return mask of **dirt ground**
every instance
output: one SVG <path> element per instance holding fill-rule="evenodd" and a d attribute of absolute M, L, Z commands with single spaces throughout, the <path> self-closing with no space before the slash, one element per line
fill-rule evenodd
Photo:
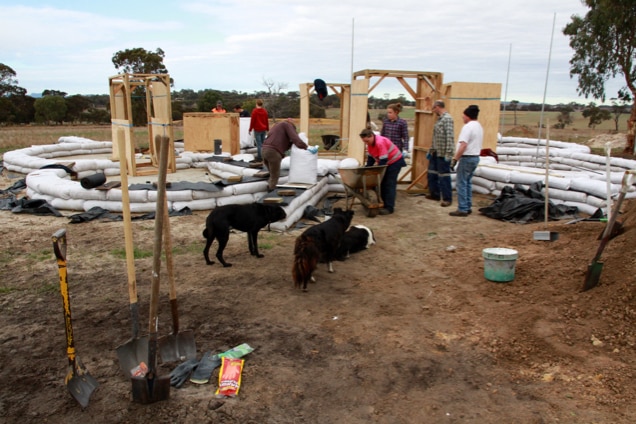
<path fill-rule="evenodd" d="M 307 293 L 293 289 L 291 278 L 293 242 L 302 229 L 285 234 L 261 232 L 260 244 L 264 259 L 250 257 L 244 233 L 232 234 L 225 257 L 234 267 L 206 266 L 202 254 L 205 211 L 171 219 L 182 329 L 193 329 L 199 357 L 207 351 L 221 352 L 244 342 L 256 349 L 246 357 L 240 394 L 234 399 L 215 399 L 218 368 L 209 384 L 172 389 L 169 400 L 147 405 L 132 403 L 131 384 L 120 372 L 115 348 L 131 337 L 122 222 L 69 223 L 69 219 L 0 212 L 1 273 L 0 298 L 0 412 L 3 422 L 242 423 L 499 423 L 635 423 L 633 400 L 636 395 L 636 326 L 635 297 L 636 203 L 626 200 L 623 210 L 624 233 L 611 241 L 605 251 L 600 286 L 581 293 L 586 269 L 595 253 L 603 225 L 597 222 L 549 223 L 549 230 L 560 235 L 554 242 L 534 240 L 533 231 L 546 229 L 543 223 L 521 225 L 497 221 L 475 213 L 466 218 L 454 218 L 436 202 L 400 190 L 394 215 L 368 218 L 362 205 L 356 205 L 353 223 L 370 226 L 376 234 L 377 245 L 336 264 L 332 275 L 321 265 Z M 68 229 L 68 273 L 77 353 L 100 384 L 85 410 L 70 396 L 64 382 L 67 366 L 63 313 L 51 236 L 59 227 Z M 495 283 L 484 279 L 483 248 L 504 246 L 519 251 L 513 282 Z M 135 260 L 143 330 L 147 328 L 152 257 Z M 152 252 L 154 221 L 133 221 L 135 248 Z M 169 334 L 171 324 L 164 268 L 158 334 Z M 176 363 L 160 363 L 160 374 L 169 373 Z M 476 196 L 478 207 L 490 204 L 492 198 Z"/>

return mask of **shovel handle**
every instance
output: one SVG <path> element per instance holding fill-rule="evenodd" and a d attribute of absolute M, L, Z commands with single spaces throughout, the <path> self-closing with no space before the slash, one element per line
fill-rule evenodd
<path fill-rule="evenodd" d="M 74 341 L 72 325 L 71 310 L 68 291 L 66 255 L 67 247 L 66 230 L 61 228 L 52 235 L 53 246 L 58 266 L 60 290 L 63 303 L 63 309 L 64 313 L 67 351 L 67 355 L 71 366 L 75 367 L 76 353 L 74 345 Z"/>
<path fill-rule="evenodd" d="M 166 260 L 167 273 L 169 286 L 169 294 L 173 327 L 173 334 L 176 335 L 179 331 L 179 324 L 177 302 L 176 285 L 174 273 L 172 247 L 172 242 L 169 218 L 167 203 L 164 212 L 164 249 Z"/>
<path fill-rule="evenodd" d="M 163 231 L 165 213 L 167 201 L 166 196 L 166 179 L 169 141 L 168 137 L 156 136 L 157 144 L 160 148 L 157 191 L 153 251 L 153 261 L 151 285 L 151 290 L 149 314 L 149 349 L 148 364 L 149 370 L 148 375 L 153 379 L 156 371 L 157 336 L 158 328 L 158 309 L 159 299 L 161 258 Z"/>

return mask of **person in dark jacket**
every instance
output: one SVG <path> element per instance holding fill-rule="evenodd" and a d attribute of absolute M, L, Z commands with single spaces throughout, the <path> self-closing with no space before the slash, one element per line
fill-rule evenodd
<path fill-rule="evenodd" d="M 285 156 L 286 152 L 294 145 L 301 149 L 305 150 L 309 147 L 297 134 L 295 125 L 290 118 L 273 126 L 264 142 L 262 146 L 262 154 L 263 162 L 269 171 L 268 190 L 271 191 L 276 188 L 280 175 L 280 168 L 282 160 Z"/>

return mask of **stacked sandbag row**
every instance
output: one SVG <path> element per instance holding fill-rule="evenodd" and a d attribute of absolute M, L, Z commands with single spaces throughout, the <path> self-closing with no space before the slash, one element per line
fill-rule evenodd
<path fill-rule="evenodd" d="M 551 201 L 577 207 L 582 213 L 592 214 L 599 208 L 603 209 L 607 207 L 607 188 L 606 157 L 590 154 L 589 147 L 571 143 L 549 141 L 549 149 L 548 196 Z M 545 140 L 530 139 L 515 137 L 503 137 L 497 146 L 498 163 L 490 156 L 482 157 L 472 182 L 474 192 L 498 196 L 504 187 L 519 184 L 526 188 L 536 181 L 545 182 L 546 144 Z M 611 196 L 616 197 L 621 188 L 622 180 L 625 170 L 636 169 L 636 161 L 619 158 L 610 158 Z M 636 198 L 636 187 L 631 187 L 626 198 Z"/>

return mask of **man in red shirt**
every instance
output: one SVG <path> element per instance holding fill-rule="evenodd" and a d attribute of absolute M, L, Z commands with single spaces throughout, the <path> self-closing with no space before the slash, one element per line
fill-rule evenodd
<path fill-rule="evenodd" d="M 257 160 L 262 160 L 262 146 L 269 128 L 269 119 L 267 111 L 263 106 L 263 100 L 259 98 L 256 102 L 256 108 L 252 110 L 249 131 L 250 135 L 253 130 L 257 148 Z"/>

